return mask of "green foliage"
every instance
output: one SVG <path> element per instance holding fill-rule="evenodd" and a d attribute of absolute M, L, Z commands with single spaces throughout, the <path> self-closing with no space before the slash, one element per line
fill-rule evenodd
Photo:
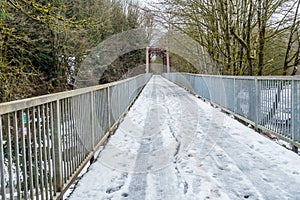
<path fill-rule="evenodd" d="M 110 65 L 104 72 L 101 77 L 99 81 L 99 84 L 103 84 L 115 81 L 132 76 L 134 76 L 145 72 L 145 68 L 144 65 L 146 61 L 146 49 L 141 49 L 139 50 L 135 50 L 129 53 L 125 54 L 121 56 Z"/>
<path fill-rule="evenodd" d="M 139 27 L 139 22 L 140 14 L 138 9 L 133 2 L 126 2 L 119 0 L 89 0 L 85 1 L 77 0 L 53 0 L 49 1 L 41 0 L 34 1 L 26 0 L 8 0 L 0 2 L 0 76 L 1 80 L 0 91 L 1 95 L 0 102 L 8 101 L 55 92 L 62 91 L 73 88 L 72 76 L 80 69 L 80 65 L 84 58 L 92 48 L 111 35 L 134 28 Z M 74 64 L 70 65 L 69 57 L 75 58 Z M 121 67 L 127 68 L 126 64 L 122 63 Z M 127 70 L 119 70 L 122 73 Z M 141 55 L 136 54 L 137 57 Z"/>
<path fill-rule="evenodd" d="M 170 53 L 170 65 L 172 66 L 171 70 L 174 71 L 178 72 L 193 73 L 199 73 L 199 70 L 198 70 L 190 63 L 180 56 L 179 56 L 175 54 Z"/>

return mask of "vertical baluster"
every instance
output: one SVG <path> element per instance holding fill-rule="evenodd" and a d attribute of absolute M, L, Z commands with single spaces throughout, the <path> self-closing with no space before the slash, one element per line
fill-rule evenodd
<path fill-rule="evenodd" d="M 49 110 L 50 120 L 50 125 L 49 127 L 51 131 L 50 132 L 50 136 L 49 134 L 50 141 L 49 143 L 51 146 L 50 150 L 49 155 L 51 155 L 51 174 L 52 179 L 50 183 L 52 183 L 53 194 L 51 195 L 55 196 L 56 194 L 56 176 L 55 171 L 56 173 L 55 164 L 55 154 L 54 137 L 54 122 L 55 124 L 54 116 L 53 111 L 54 113 L 53 101 L 52 103 L 51 101 Z"/>
<path fill-rule="evenodd" d="M 45 110 L 47 105 L 43 104 L 41 108 L 42 108 L 41 118 L 42 122 L 42 135 L 41 139 L 43 143 L 43 148 L 42 150 L 43 154 L 44 170 L 44 180 L 45 192 L 45 196 L 46 200 L 50 199 L 48 197 L 49 188 L 48 187 L 48 175 L 49 171 L 48 167 L 47 150 L 48 143 L 47 142 L 47 134 L 48 130 L 46 130 L 46 121 L 48 116 L 46 115 Z"/>
<path fill-rule="evenodd" d="M 72 174 L 72 150 L 71 139 L 70 141 L 71 137 L 71 130 L 70 113 L 69 98 L 67 98 L 66 101 L 66 112 L 67 128 L 67 136 L 68 152 L 68 164 L 69 178 Z"/>
<path fill-rule="evenodd" d="M 26 108 L 27 124 L 27 128 L 26 126 L 27 132 L 27 151 L 28 159 L 27 157 L 28 163 L 28 167 L 29 167 L 28 171 L 28 175 L 30 191 L 30 199 L 34 199 L 34 189 L 33 178 L 34 176 L 33 171 L 32 154 L 32 144 L 31 133 L 32 135 L 31 128 L 31 123 L 34 123 L 34 119 L 30 116 L 30 112 L 29 107 L 27 110 Z"/>
<path fill-rule="evenodd" d="M 67 163 L 68 179 L 71 176 L 72 172 L 70 166 L 71 168 L 71 152 L 70 139 L 70 135 L 69 114 L 68 99 L 65 99 L 65 107 L 66 123 L 66 132 L 67 136 L 66 134 L 67 151 Z"/>
<path fill-rule="evenodd" d="M 76 96 L 72 98 L 72 121 L 74 134 L 73 138 L 74 142 L 75 156 L 75 166 L 78 167 L 79 165 L 79 152 L 78 135 L 78 115 L 77 100 L 77 96 Z"/>
<path fill-rule="evenodd" d="M 288 131 L 288 124 L 289 122 L 287 113 L 287 109 L 288 105 L 287 106 L 288 100 L 288 95 L 287 97 L 288 91 L 288 81 L 286 81 L 288 80 L 284 81 L 284 90 L 283 88 L 284 93 L 282 101 L 283 101 L 283 105 L 284 109 L 283 112 L 284 122 L 285 120 L 284 124 L 284 128 L 283 132 L 286 137 L 291 138 Z"/>
<path fill-rule="evenodd" d="M 69 167 L 71 173 L 72 175 L 74 171 L 73 166 L 73 161 L 74 155 L 73 151 L 72 136 L 72 126 L 71 111 L 72 107 L 71 109 L 71 101 L 69 97 L 67 100 L 67 106 L 68 125 L 69 135 L 68 139 L 70 156 Z"/>
<path fill-rule="evenodd" d="M 291 79 L 288 83 L 287 94 L 287 113 L 286 111 L 288 121 L 287 128 L 288 129 L 287 132 L 289 134 L 289 138 L 293 139 L 292 138 L 291 131 L 291 95 L 292 85 L 292 81 Z"/>
<path fill-rule="evenodd" d="M 38 159 L 38 153 L 37 136 L 37 126 L 38 120 L 36 114 L 37 111 L 35 107 L 34 106 L 32 111 L 33 113 L 33 139 L 34 157 L 34 179 L 35 185 L 36 199 L 38 200 L 40 197 L 39 192 L 40 194 L 39 187 L 39 182 Z"/>
<path fill-rule="evenodd" d="M 24 112 L 24 110 L 21 110 L 21 118 L 21 143 L 22 147 L 23 167 L 23 186 L 24 184 L 23 191 L 24 199 L 27 199 L 28 197 L 28 188 L 27 171 L 27 155 L 26 140 L 26 136 L 29 134 L 25 126 L 25 122 L 24 113 L 26 117 L 26 125 L 28 125 L 27 117 L 27 113 Z"/>
<path fill-rule="evenodd" d="M 76 126 L 77 132 L 77 141 L 79 154 L 78 158 L 78 162 L 79 166 L 82 160 L 83 149 L 82 146 L 82 142 L 80 141 L 81 137 L 81 123 L 82 125 L 81 119 L 82 115 L 81 110 L 82 109 L 79 102 L 80 102 L 80 96 L 76 96 L 76 105 L 77 115 L 75 116 L 77 120 Z"/>
<path fill-rule="evenodd" d="M 55 103 L 56 107 L 52 110 L 54 111 L 53 116 L 53 127 L 54 125 L 53 131 L 54 129 L 53 136 L 53 147 L 54 159 L 55 161 L 53 167 L 54 165 L 55 179 L 55 192 L 61 192 L 63 187 L 63 173 L 62 166 L 63 168 L 62 157 L 62 142 L 61 142 L 63 133 L 62 135 L 61 130 L 62 132 L 61 123 L 61 117 L 60 100 L 57 100 Z"/>
<path fill-rule="evenodd" d="M 5 199 L 6 197 L 6 192 L 5 190 L 6 186 L 4 172 L 4 159 L 5 161 L 4 151 L 3 144 L 4 146 L 3 139 L 3 135 L 4 131 L 3 133 L 2 119 L 2 115 L 0 115 L 0 167 L 1 183 L 1 196 L 2 198 L 0 199 Z"/>
<path fill-rule="evenodd" d="M 256 104 L 255 106 L 254 104 L 255 111 L 255 115 L 254 119 L 255 125 L 255 129 L 257 130 L 259 122 L 261 108 L 260 105 L 260 96 L 261 98 L 260 89 L 260 84 L 259 80 L 255 77 L 254 76 L 255 93 L 254 93 L 256 97 L 255 105 Z"/>
<path fill-rule="evenodd" d="M 63 162 L 62 160 L 63 168 L 63 181 L 65 184 L 67 180 L 66 177 L 67 179 L 66 162 L 66 147 L 65 138 L 66 132 L 65 128 L 66 130 L 65 117 L 65 110 L 64 99 L 62 99 L 61 102 L 61 115 L 62 125 L 61 136 L 62 148 Z"/>
<path fill-rule="evenodd" d="M 262 117 L 263 117 L 262 125 L 265 125 L 266 123 L 265 117 L 267 113 L 266 97 L 267 95 L 266 90 L 267 92 L 266 87 L 266 81 L 264 80 L 262 80 L 263 86 L 262 92 L 263 92 L 262 104 L 263 106 L 263 111 L 262 115 L 263 113 Z"/>
<path fill-rule="evenodd" d="M 85 94 L 83 95 L 83 102 L 84 102 L 83 106 L 85 107 L 84 111 L 84 115 L 85 117 L 83 119 L 84 128 L 83 135 L 84 145 L 86 150 L 85 157 L 85 159 L 90 150 L 91 134 L 91 124 L 89 120 L 90 120 L 90 106 L 89 104 L 91 103 L 89 94 Z M 86 132 L 88 133 L 88 137 L 85 137 L 84 134 L 85 136 L 84 132 Z M 86 95 L 86 98 L 84 98 L 85 97 Z"/>
<path fill-rule="evenodd" d="M 37 109 L 37 124 L 38 144 L 38 150 L 39 166 L 39 170 L 40 188 L 41 194 L 40 192 L 41 198 L 43 200 L 44 198 L 44 177 L 43 160 L 43 149 L 42 149 L 44 144 L 42 144 L 42 131 L 41 110 L 41 106 L 38 106 Z"/>
<path fill-rule="evenodd" d="M 297 108 L 295 107 L 300 105 L 297 105 L 295 101 L 296 101 L 297 97 L 298 96 L 296 96 L 298 92 L 297 89 L 296 83 L 294 78 L 292 78 L 291 89 L 291 137 L 292 141 L 296 141 L 295 138 L 296 124 L 295 124 L 297 120 L 296 117 L 296 112 L 295 112 Z M 298 117 L 299 117 L 299 113 L 298 112 Z M 297 119 L 300 120 L 299 118 Z M 298 131 L 299 133 L 299 128 Z M 298 142 L 300 142 L 299 140 Z M 299 124 L 298 125 L 299 127 Z"/>
<path fill-rule="evenodd" d="M 108 114 L 107 118 L 108 116 L 108 126 L 110 129 L 111 125 L 111 113 L 110 115 L 111 111 L 111 100 L 110 96 L 111 90 L 109 85 L 107 88 L 107 105 L 108 109 L 107 107 Z"/>
<path fill-rule="evenodd" d="M 80 96 L 76 96 L 76 101 L 77 99 L 76 104 L 77 112 L 75 117 L 77 120 L 76 126 L 77 134 L 76 133 L 77 138 L 78 152 L 79 152 L 78 155 L 78 165 L 80 165 L 82 156 L 82 144 L 80 140 L 81 134 L 80 136 L 81 132 L 81 118 L 82 114 L 81 111 L 81 107 L 79 103 L 80 101 Z"/>
<path fill-rule="evenodd" d="M 96 125 L 95 120 L 95 116 L 94 111 L 95 113 L 94 106 L 94 102 L 95 102 L 94 100 L 95 96 L 93 91 L 91 91 L 90 94 L 90 119 L 91 135 L 91 151 L 93 151 L 95 146 L 95 123 Z"/>
<path fill-rule="evenodd" d="M 281 98 L 279 98 L 283 95 L 282 92 L 282 87 L 283 85 L 281 81 L 277 80 L 275 81 L 278 83 L 277 96 L 277 101 L 276 99 L 277 105 L 277 109 L 275 109 L 275 115 L 274 115 L 278 120 L 278 114 L 279 116 L 279 122 L 277 126 L 277 134 L 278 132 L 282 134 L 282 127 L 283 129 L 281 121 L 283 119 L 282 114 L 282 107 Z"/>
<path fill-rule="evenodd" d="M 277 100 L 276 98 L 277 105 L 277 109 L 274 110 L 274 115 L 277 120 L 278 118 L 278 114 L 279 116 L 279 123 L 277 123 L 277 128 L 276 132 L 278 133 L 278 132 L 282 134 L 282 130 L 283 126 L 282 121 L 283 117 L 282 116 L 282 104 L 281 100 L 282 102 L 281 96 L 283 95 L 282 93 L 282 89 L 283 85 L 282 81 L 278 80 L 273 80 L 277 82 Z"/>
<path fill-rule="evenodd" d="M 274 109 L 273 118 L 273 119 L 277 120 L 279 119 L 279 121 L 277 121 L 276 123 L 276 127 L 275 132 L 281 132 L 280 129 L 280 123 L 281 123 L 280 121 L 282 118 L 281 116 L 282 112 L 278 113 L 278 109 L 280 109 L 280 105 L 281 107 L 279 100 L 280 96 L 279 98 L 279 93 L 278 93 L 280 89 L 281 86 L 280 85 L 281 83 L 277 80 L 272 80 L 274 81 L 276 85 L 276 89 L 277 99 L 275 100 L 277 105 L 277 109 Z M 274 107 L 276 108 L 276 106 Z"/>
<path fill-rule="evenodd" d="M 10 123 L 11 117 L 10 119 L 10 114 L 7 114 L 6 117 L 7 123 L 6 121 L 7 133 L 7 147 L 8 163 L 9 183 L 10 199 L 14 199 L 14 195 L 13 178 L 13 170 L 12 151 L 11 130 L 10 131 L 11 127 Z"/>
<path fill-rule="evenodd" d="M 20 166 L 19 149 L 19 134 L 18 117 L 17 111 L 16 110 L 13 114 L 13 123 L 14 141 L 15 145 L 14 147 L 14 151 L 13 155 L 15 156 L 15 160 L 16 176 L 16 182 L 17 198 L 20 199 L 21 197 L 21 188 L 20 171 Z"/>
<path fill-rule="evenodd" d="M 77 139 L 76 121 L 77 123 L 76 114 L 76 110 L 75 112 L 76 104 L 76 97 L 72 97 L 70 100 L 71 105 L 70 116 L 71 120 L 72 144 L 74 150 L 73 151 L 74 155 L 73 160 L 73 167 L 75 170 L 78 166 L 78 152 L 77 148 L 78 148 L 76 137 Z"/>
<path fill-rule="evenodd" d="M 51 161 L 51 144 L 50 137 L 52 130 L 50 127 L 51 119 L 49 108 L 51 103 L 47 104 L 45 104 L 45 130 L 46 128 L 45 137 L 46 137 L 45 140 L 47 144 L 46 148 L 46 152 L 45 152 L 47 156 L 46 161 L 47 159 L 47 175 L 48 179 L 47 181 L 49 185 L 48 186 L 48 194 L 50 199 L 52 199 L 53 195 L 52 193 L 53 191 L 52 176 L 53 178 L 52 173 L 53 171 Z"/>
<path fill-rule="evenodd" d="M 80 102 L 82 103 L 79 103 L 80 107 L 80 136 L 79 138 L 81 143 L 82 153 L 82 157 L 80 162 L 84 161 L 86 153 L 85 144 L 85 140 L 83 136 L 84 136 L 85 129 L 85 125 L 84 121 L 85 117 L 84 99 L 82 95 L 80 95 Z"/>
<path fill-rule="evenodd" d="M 73 169 L 76 170 L 77 166 L 76 161 L 77 157 L 76 144 L 76 132 L 75 125 L 74 106 L 74 99 L 72 98 L 70 98 L 70 114 L 71 126 L 71 130 L 72 138 L 71 136 L 72 141 L 73 151 Z"/>
<path fill-rule="evenodd" d="M 83 95 L 80 95 L 80 99 L 81 105 L 80 103 L 81 109 L 81 113 L 83 113 L 79 116 L 81 116 L 81 121 L 80 119 L 81 124 L 80 139 L 82 143 L 82 145 L 83 153 L 81 162 L 83 162 L 85 159 L 87 151 L 86 150 L 86 138 L 84 137 L 85 133 L 87 130 L 86 131 L 86 126 L 85 122 L 86 116 L 85 99 Z"/>
<path fill-rule="evenodd" d="M 272 89 L 270 83 L 270 81 L 268 80 L 266 80 L 267 84 L 267 114 L 266 123 L 267 121 L 266 125 L 268 125 L 265 127 L 270 128 L 271 128 L 272 131 L 272 127 L 270 127 L 271 123 L 270 125 L 270 121 L 271 105 L 272 100 L 273 102 L 271 95 Z"/>
<path fill-rule="evenodd" d="M 69 135 L 68 123 L 67 108 L 67 99 L 64 99 L 63 103 L 64 107 L 63 105 L 64 111 L 63 109 L 64 121 L 64 138 L 65 150 L 64 148 L 65 152 L 65 166 L 66 174 L 65 179 L 67 183 L 67 179 L 68 180 L 70 176 L 69 167 L 69 145 L 68 141 Z"/>
<path fill-rule="evenodd" d="M 265 92 L 264 99 L 265 97 L 264 104 L 265 116 L 268 116 L 269 109 L 268 106 L 268 102 L 269 102 L 268 98 L 269 92 L 268 85 L 268 81 L 266 80 L 264 80 L 265 89 L 263 90 L 265 90 L 264 94 Z M 268 122 L 266 118 L 263 119 L 265 119 L 264 124 L 266 124 L 268 127 L 267 122 Z"/>
<path fill-rule="evenodd" d="M 277 81 L 275 80 L 269 80 L 273 82 L 275 90 L 274 88 L 274 95 L 273 93 L 275 100 L 274 98 L 274 102 L 272 102 L 272 115 L 271 113 L 270 118 L 272 120 L 274 120 L 275 124 L 274 122 L 275 126 L 274 131 L 277 132 L 278 128 L 278 124 L 275 116 L 276 112 L 275 108 L 274 110 L 276 104 L 278 103 L 278 95 L 276 95 L 278 90 L 278 88 L 279 86 Z"/>

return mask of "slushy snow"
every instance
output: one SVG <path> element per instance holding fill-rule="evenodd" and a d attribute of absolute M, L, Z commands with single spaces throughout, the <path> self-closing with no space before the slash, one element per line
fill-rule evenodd
<path fill-rule="evenodd" d="M 109 199 L 151 200 L 214 199 L 270 199 L 274 200 L 291 199 L 300 199 L 300 156 L 278 145 L 228 116 L 217 109 L 212 107 L 176 85 L 159 76 L 153 76 L 122 122 L 117 130 L 100 153 L 96 161 L 82 178 L 69 198 L 70 200 Z"/>

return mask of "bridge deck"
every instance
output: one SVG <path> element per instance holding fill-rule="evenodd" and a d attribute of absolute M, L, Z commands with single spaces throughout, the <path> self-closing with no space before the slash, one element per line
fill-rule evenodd
<path fill-rule="evenodd" d="M 260 135 L 221 112 L 193 96 L 183 89 L 158 76 L 153 76 L 115 133 L 100 153 L 96 161 L 79 182 L 69 199 L 132 199 L 136 200 L 149 199 L 224 199 L 295 199 L 300 198 L 300 157 Z"/>

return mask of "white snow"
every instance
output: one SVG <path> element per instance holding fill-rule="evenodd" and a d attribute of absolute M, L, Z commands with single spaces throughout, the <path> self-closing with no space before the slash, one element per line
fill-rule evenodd
<path fill-rule="evenodd" d="M 267 139 L 218 110 L 210 106 L 181 88 L 159 76 L 153 76 L 115 133 L 101 152 L 97 160 L 83 177 L 70 197 L 69 200 L 84 199 L 129 199 L 133 200 L 148 199 L 173 199 L 266 199 L 300 199 L 300 157 L 296 154 Z"/>

